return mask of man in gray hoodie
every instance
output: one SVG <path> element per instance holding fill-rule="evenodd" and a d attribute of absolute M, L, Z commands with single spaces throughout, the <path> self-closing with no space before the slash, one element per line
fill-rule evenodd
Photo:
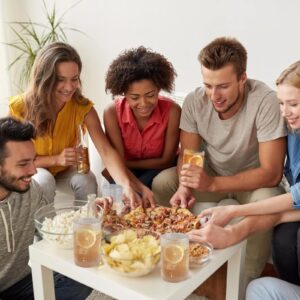
<path fill-rule="evenodd" d="M 29 255 L 28 247 L 33 241 L 35 231 L 34 222 L 34 214 L 36 210 L 47 203 L 46 199 L 38 185 L 31 178 L 36 172 L 34 161 L 36 155 L 32 140 L 34 136 L 35 131 L 33 127 L 30 123 L 22 123 L 12 118 L 8 117 L 0 119 L 0 299 L 4 300 L 9 299 L 24 299 L 28 300 L 34 299 L 31 274 L 30 269 L 28 265 Z M 76 299 L 81 300 L 86 298 L 90 294 L 91 289 L 70 279 L 59 274 L 54 274 L 56 299 Z"/>

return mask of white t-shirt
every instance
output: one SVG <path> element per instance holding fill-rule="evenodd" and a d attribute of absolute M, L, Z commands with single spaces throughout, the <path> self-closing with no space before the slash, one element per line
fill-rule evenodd
<path fill-rule="evenodd" d="M 204 141 L 206 164 L 219 175 L 225 176 L 232 175 L 247 170 L 259 167 L 259 154 L 258 150 L 259 143 L 273 140 L 287 135 L 285 124 L 280 112 L 278 99 L 275 92 L 262 82 L 248 79 L 245 85 L 245 98 L 241 107 L 237 113 L 229 119 L 225 120 L 220 119 L 212 104 L 210 99 L 206 96 L 204 88 L 198 88 L 194 91 L 188 94 L 183 105 L 180 124 L 180 128 L 185 131 L 191 133 L 198 133 Z"/>

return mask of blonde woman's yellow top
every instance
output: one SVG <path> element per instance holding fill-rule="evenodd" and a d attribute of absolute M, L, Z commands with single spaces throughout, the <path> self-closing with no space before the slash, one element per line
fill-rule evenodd
<path fill-rule="evenodd" d="M 34 142 L 36 152 L 38 156 L 47 156 L 56 155 L 62 152 L 66 147 L 74 147 L 76 142 L 76 135 L 77 125 L 84 123 L 84 119 L 86 115 L 94 105 L 89 99 L 87 105 L 80 104 L 73 100 L 67 102 L 58 114 L 54 127 L 52 131 L 43 136 L 37 136 Z M 25 106 L 23 95 L 18 95 L 10 99 L 9 104 L 10 114 L 14 117 L 22 120 L 26 109 Z M 67 169 L 69 167 L 61 166 L 48 167 L 48 170 L 54 175 Z"/>

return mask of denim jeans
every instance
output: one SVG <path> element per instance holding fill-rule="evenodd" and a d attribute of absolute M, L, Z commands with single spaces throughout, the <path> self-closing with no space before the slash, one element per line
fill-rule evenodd
<path fill-rule="evenodd" d="M 160 169 L 130 169 L 131 172 L 146 186 L 151 189 L 153 178 L 163 170 Z"/>
<path fill-rule="evenodd" d="M 58 273 L 54 273 L 54 277 L 55 291 L 56 300 L 83 300 L 87 298 L 92 291 L 92 289 Z M 0 293 L 0 300 L 34 300 L 32 280 L 31 273 L 24 278 L 9 288 L 1 292 Z"/>

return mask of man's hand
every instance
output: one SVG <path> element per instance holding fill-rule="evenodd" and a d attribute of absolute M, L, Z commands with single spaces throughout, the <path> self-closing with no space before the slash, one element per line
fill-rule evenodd
<path fill-rule="evenodd" d="M 196 200 L 194 196 L 192 194 L 190 190 L 191 189 L 185 188 L 187 187 L 180 186 L 177 191 L 172 197 L 170 200 L 171 207 L 172 206 L 174 206 L 184 208 L 192 208 Z"/>
<path fill-rule="evenodd" d="M 180 184 L 185 187 L 188 188 L 196 189 L 200 191 L 205 191 L 212 192 L 213 190 L 213 177 L 208 176 L 202 167 L 195 166 L 195 165 L 186 164 L 182 166 L 182 169 L 180 173 Z"/>
<path fill-rule="evenodd" d="M 210 222 L 223 227 L 229 223 L 232 219 L 234 217 L 233 213 L 234 209 L 234 205 L 230 205 L 226 206 L 220 206 L 209 208 L 204 210 L 198 215 L 199 219 L 204 218 L 208 218 Z"/>
<path fill-rule="evenodd" d="M 203 225 L 202 225 L 201 229 L 193 230 L 187 233 L 188 236 L 190 241 L 197 242 L 208 242 L 212 244 L 215 249 L 222 249 L 227 247 L 233 244 L 231 241 L 232 236 L 231 227 L 229 226 L 224 228 L 209 222 Z"/>

